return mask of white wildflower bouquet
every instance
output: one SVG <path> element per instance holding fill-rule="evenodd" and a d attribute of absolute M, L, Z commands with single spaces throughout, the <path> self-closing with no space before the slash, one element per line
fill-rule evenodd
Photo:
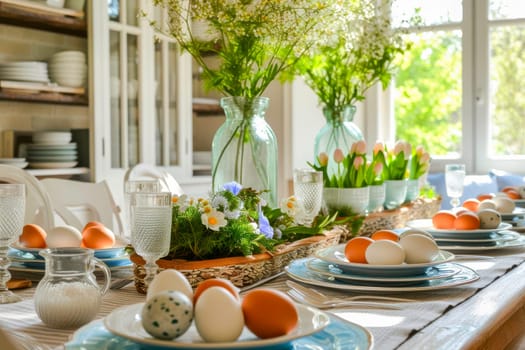
<path fill-rule="evenodd" d="M 393 28 L 389 14 L 391 0 L 379 2 L 375 0 L 341 0 L 332 2 L 325 14 L 329 20 L 323 29 L 315 33 L 318 37 L 318 44 L 311 48 L 308 54 L 303 56 L 296 66 L 298 74 L 304 77 L 306 83 L 316 94 L 322 106 L 338 114 L 346 107 L 364 99 L 365 92 L 376 83 L 381 83 L 384 88 L 389 84 L 394 72 L 394 61 L 397 56 L 409 49 L 409 44 L 403 40 L 403 31 Z"/>
<path fill-rule="evenodd" d="M 318 215 L 311 227 L 303 226 L 303 210 L 293 196 L 282 200 L 280 208 L 273 209 L 266 205 L 259 192 L 233 182 L 224 185 L 222 190 L 214 192 L 208 199 L 192 199 L 185 195 L 173 197 L 173 211 L 171 245 L 168 259 L 200 260 L 236 256 L 246 256 L 267 251 L 272 251 L 277 245 L 295 241 L 302 238 L 320 234 L 335 224 L 335 217 Z"/>

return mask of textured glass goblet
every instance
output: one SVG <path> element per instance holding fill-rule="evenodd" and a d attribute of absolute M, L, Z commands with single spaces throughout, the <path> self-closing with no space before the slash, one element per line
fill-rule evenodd
<path fill-rule="evenodd" d="M 22 231 L 24 223 L 25 207 L 25 184 L 0 184 L 0 304 L 17 302 L 23 299 L 7 289 L 7 282 L 10 280 L 11 276 L 8 270 L 10 263 L 8 256 L 8 252 L 9 246 L 17 240 Z"/>
<path fill-rule="evenodd" d="M 124 236 L 129 239 L 131 234 L 130 217 L 130 194 L 137 192 L 161 192 L 161 186 L 160 181 L 155 179 L 147 180 L 129 180 L 125 182 L 124 189 L 124 223 Z"/>
<path fill-rule="evenodd" d="M 137 254 L 141 256 L 145 261 L 146 276 L 144 280 L 146 286 L 148 286 L 156 275 L 158 268 L 156 261 L 168 254 L 170 246 L 172 215 L 172 208 L 171 193 L 167 192 L 148 193 L 144 192 L 136 192 L 130 194 L 131 234 L 131 243 Z"/>
<path fill-rule="evenodd" d="M 314 219 L 318 214 L 321 208 L 323 196 L 323 174 L 321 171 L 317 171 L 310 169 L 295 169 L 293 177 L 294 194 L 298 200 L 302 203 L 304 210 L 304 224 L 310 226 Z"/>
<path fill-rule="evenodd" d="M 464 186 L 464 180 L 466 175 L 465 164 L 447 164 L 445 167 L 445 179 L 447 195 L 451 198 L 451 204 L 453 209 L 457 208 L 460 203 L 460 198 L 463 194 Z"/>

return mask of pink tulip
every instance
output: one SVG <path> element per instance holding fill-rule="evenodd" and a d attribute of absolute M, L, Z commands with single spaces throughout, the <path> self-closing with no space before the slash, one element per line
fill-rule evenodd
<path fill-rule="evenodd" d="M 430 160 L 430 156 L 428 152 L 424 152 L 421 156 L 419 163 L 420 164 L 425 164 L 429 162 Z"/>
<path fill-rule="evenodd" d="M 381 174 L 383 170 L 383 164 L 379 162 L 375 164 L 373 170 L 374 170 L 374 174 L 377 176 Z"/>
<path fill-rule="evenodd" d="M 329 158 L 326 152 L 321 152 L 318 157 L 319 164 L 322 166 L 327 166 L 329 159 Z"/>
<path fill-rule="evenodd" d="M 418 157 L 421 158 L 424 153 L 424 149 L 422 145 L 418 145 L 416 148 L 416 152 L 415 152 Z"/>
<path fill-rule="evenodd" d="M 354 160 L 353 165 L 356 170 L 359 170 L 361 166 L 365 163 L 364 158 L 361 156 L 357 156 Z"/>
<path fill-rule="evenodd" d="M 405 149 L 404 142 L 400 140 L 401 141 L 397 141 L 394 147 L 393 154 L 396 156 L 403 151 L 403 153 Z"/>
<path fill-rule="evenodd" d="M 338 148 L 334 151 L 334 155 L 333 155 L 335 163 L 340 163 L 344 160 L 345 156 L 343 152 L 340 148 Z"/>
<path fill-rule="evenodd" d="M 355 153 L 360 154 L 365 154 L 366 152 L 366 143 L 364 140 L 360 140 L 358 141 L 352 145 L 353 148 L 355 144 L 355 150 L 354 148 Z"/>
<path fill-rule="evenodd" d="M 373 151 L 374 156 L 377 155 L 380 151 L 383 152 L 384 152 L 384 144 L 382 142 L 378 141 L 377 141 L 374 146 Z"/>

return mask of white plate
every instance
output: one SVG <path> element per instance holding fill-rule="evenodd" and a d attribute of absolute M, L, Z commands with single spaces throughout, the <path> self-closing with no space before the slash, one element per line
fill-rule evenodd
<path fill-rule="evenodd" d="M 13 163 L 18 163 L 25 162 L 25 158 L 0 158 L 0 163 L 6 164 Z"/>
<path fill-rule="evenodd" d="M 512 231 L 501 231 L 496 233 L 492 233 L 489 238 L 476 239 L 448 238 L 435 238 L 435 241 L 439 243 L 439 242 L 443 243 L 450 242 L 457 242 L 474 244 L 481 243 L 494 243 L 504 241 L 509 241 L 514 240 L 520 237 L 519 233 Z"/>
<path fill-rule="evenodd" d="M 513 201 L 515 202 L 513 203 L 515 203 L 517 207 L 525 208 L 525 199 L 517 199 Z"/>
<path fill-rule="evenodd" d="M 503 220 L 507 221 L 512 220 L 517 216 L 524 216 L 525 214 L 525 208 L 520 207 L 516 207 L 512 213 L 501 213 L 502 220 Z"/>
<path fill-rule="evenodd" d="M 373 286 L 354 284 L 338 281 L 333 281 L 324 276 L 309 270 L 306 264 L 309 258 L 303 258 L 291 262 L 285 269 L 288 276 L 297 281 L 322 287 L 350 291 L 383 292 L 410 292 L 425 291 L 443 289 L 459 286 L 477 281 L 480 277 L 474 270 L 460 264 L 456 264 L 462 271 L 450 277 L 423 281 L 420 284 L 407 286 Z"/>
<path fill-rule="evenodd" d="M 76 166 L 78 162 L 74 161 L 75 162 L 29 162 L 29 166 L 32 168 L 37 169 L 57 169 L 68 168 L 72 168 Z"/>
<path fill-rule="evenodd" d="M 346 273 L 360 274 L 368 276 L 411 276 L 424 274 L 428 269 L 434 266 L 452 261 L 456 257 L 451 253 L 443 250 L 434 261 L 428 263 L 412 264 L 405 263 L 397 265 L 375 265 L 360 263 L 352 263 L 348 261 L 344 253 L 346 244 L 340 244 L 319 250 L 314 253 L 314 257 L 335 265 Z"/>
<path fill-rule="evenodd" d="M 496 232 L 509 229 L 512 225 L 505 223 L 501 223 L 498 228 L 494 229 L 485 229 L 465 230 L 435 229 L 432 224 L 432 219 L 420 219 L 418 220 L 407 221 L 407 227 L 422 229 L 430 233 L 441 233 L 443 232 L 448 233 L 452 232 L 453 233 L 468 233 L 466 234 L 487 233 Z"/>
<path fill-rule="evenodd" d="M 306 261 L 307 268 L 314 272 L 330 277 L 344 281 L 353 281 L 354 283 L 358 283 L 358 281 L 377 283 L 396 284 L 401 283 L 411 283 L 425 281 L 440 278 L 444 278 L 452 276 L 461 270 L 457 264 L 448 263 L 435 266 L 427 270 L 425 274 L 404 277 L 390 276 L 365 276 L 358 274 L 350 274 L 320 259 L 313 258 Z"/>
<path fill-rule="evenodd" d="M 31 162 L 67 162 L 76 161 L 77 159 L 77 155 L 61 155 L 51 156 L 47 155 L 39 156 L 31 154 L 28 154 L 28 161 Z"/>
<path fill-rule="evenodd" d="M 71 143 L 58 145 L 54 145 L 34 144 L 27 144 L 27 149 L 30 150 L 73 150 L 77 148 L 77 144 L 73 142 Z"/>
<path fill-rule="evenodd" d="M 253 348 L 260 348 L 289 343 L 293 340 L 313 334 L 321 331 L 329 324 L 330 320 L 329 315 L 317 309 L 298 304 L 296 304 L 299 316 L 299 323 L 296 329 L 287 335 L 268 339 L 260 339 L 254 335 L 245 328 L 237 341 L 231 342 L 211 343 L 205 342 L 200 338 L 194 323 L 190 327 L 181 337 L 173 340 L 163 340 L 154 338 L 147 333 L 143 328 L 140 316 L 144 303 L 138 303 L 121 307 L 114 310 L 104 318 L 104 324 L 107 329 L 114 334 L 147 346 L 160 346 L 169 349 L 233 349 L 240 348 L 244 349 Z"/>
<path fill-rule="evenodd" d="M 486 245 L 464 245 L 460 244 L 452 245 L 441 245 L 438 243 L 439 246 L 448 250 L 455 251 L 483 251 L 504 249 L 515 248 L 520 248 L 525 246 L 525 237 L 521 236 L 517 239 L 508 241 L 499 241 L 494 244 Z"/>

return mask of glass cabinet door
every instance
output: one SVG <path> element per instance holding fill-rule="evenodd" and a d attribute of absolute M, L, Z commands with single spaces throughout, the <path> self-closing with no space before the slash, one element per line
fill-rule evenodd
<path fill-rule="evenodd" d="M 130 0 L 122 1 L 112 0 L 108 3 L 110 59 L 109 71 L 110 87 L 110 155 L 112 168 L 128 168 L 138 163 L 140 159 L 139 149 L 140 137 L 139 131 L 140 107 L 139 71 L 141 64 L 140 46 L 142 33 L 138 25 L 139 4 L 137 0 Z"/>

